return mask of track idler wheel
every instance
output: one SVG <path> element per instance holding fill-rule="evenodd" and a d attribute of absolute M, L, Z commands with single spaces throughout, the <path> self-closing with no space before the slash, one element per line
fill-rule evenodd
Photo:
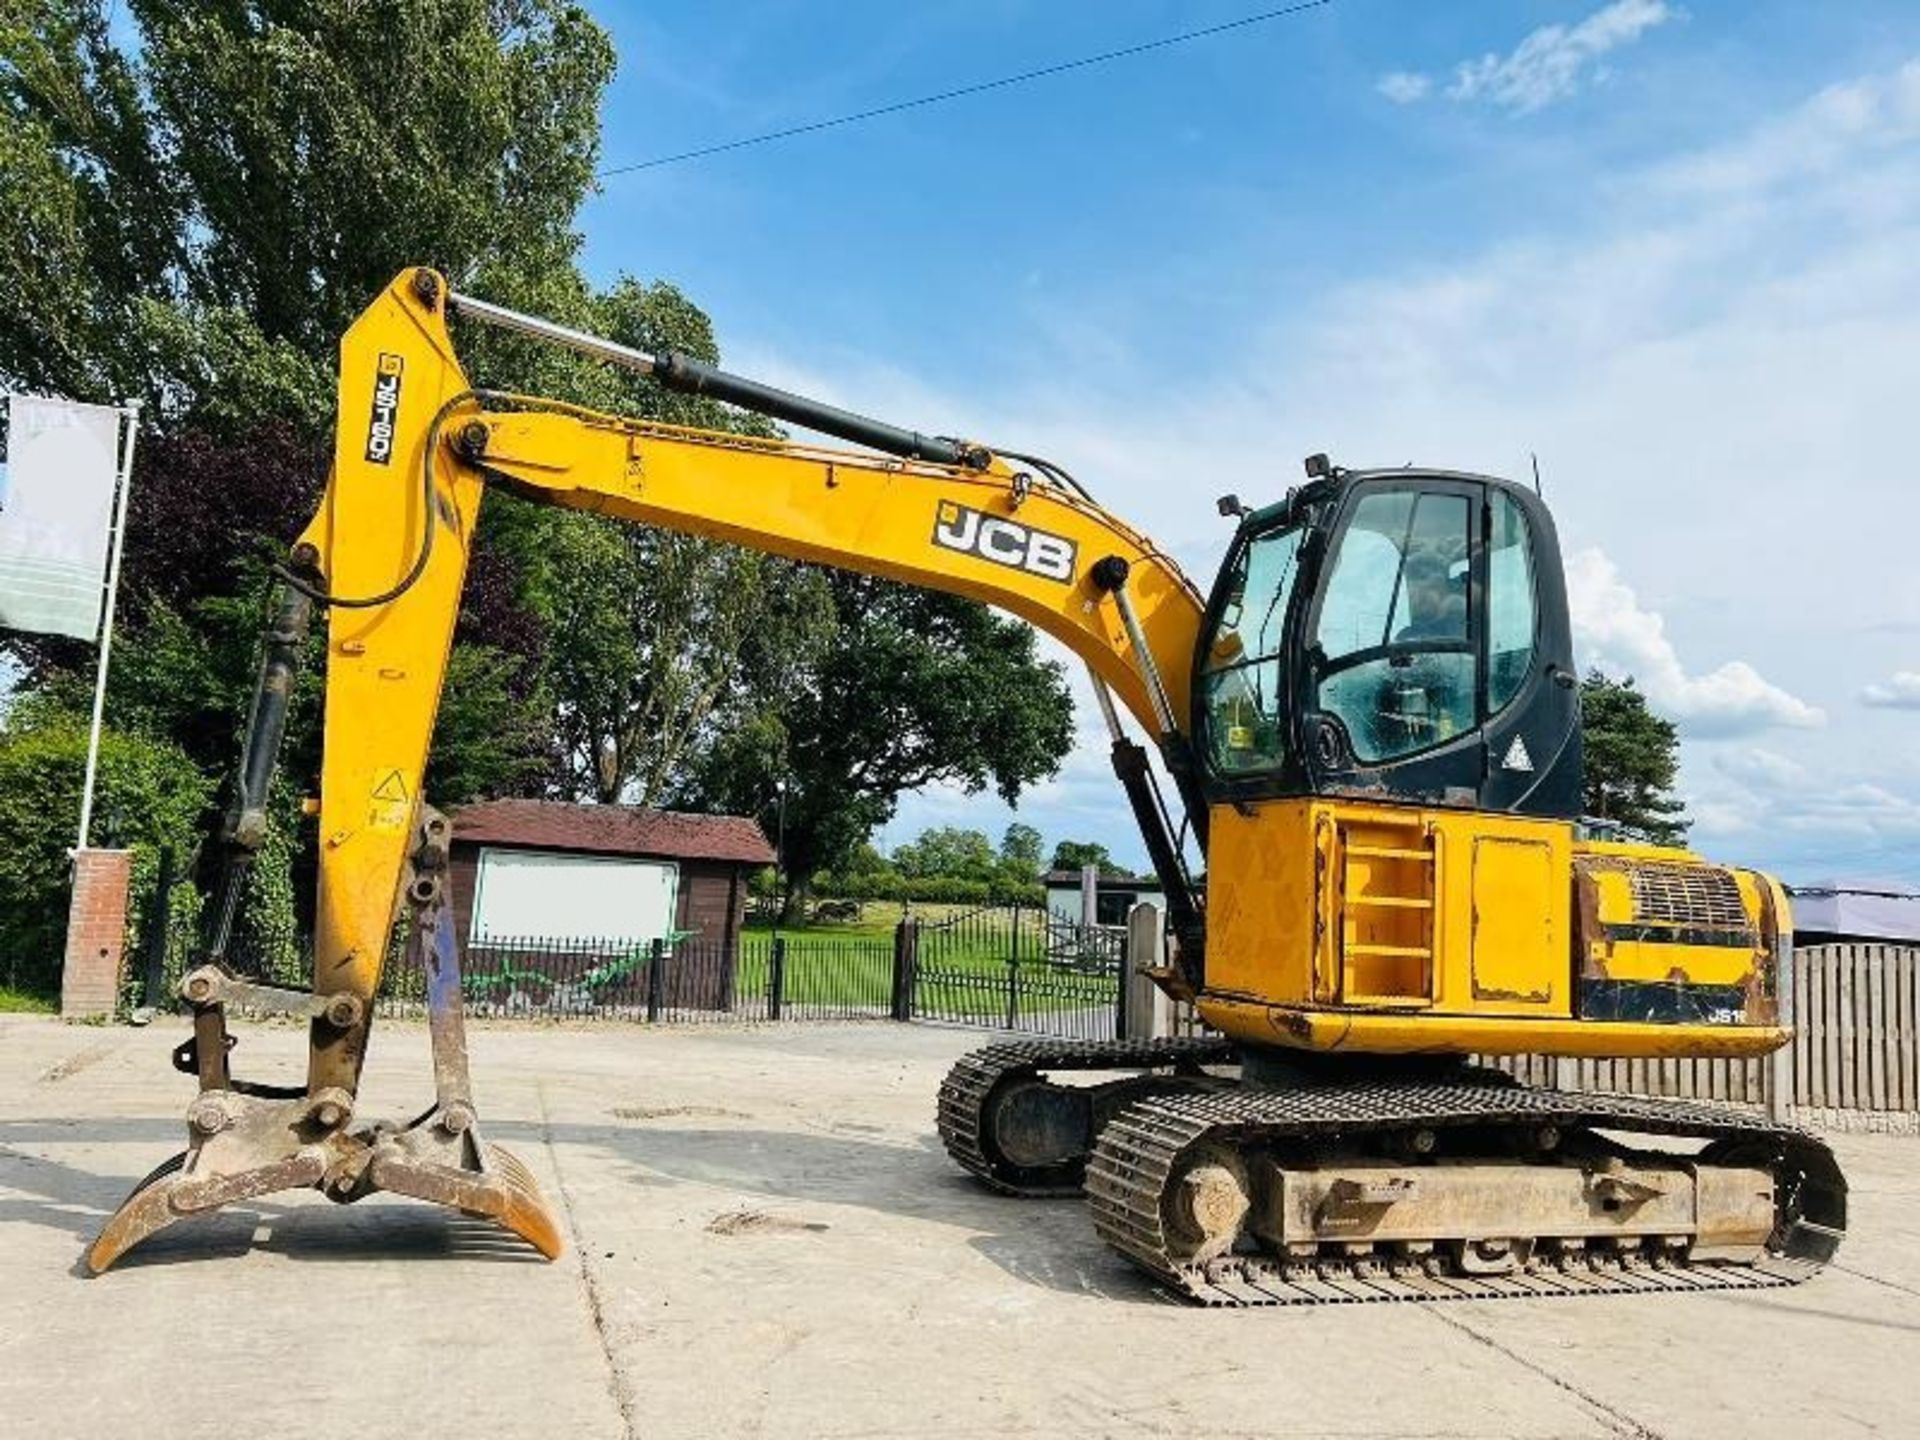
<path fill-rule="evenodd" d="M 1252 1205 L 1252 1187 L 1245 1161 L 1231 1149 L 1207 1146 L 1188 1159 L 1171 1181 L 1162 1199 L 1170 1247 L 1180 1260 L 1200 1264 L 1230 1253 L 1239 1239 Z"/>

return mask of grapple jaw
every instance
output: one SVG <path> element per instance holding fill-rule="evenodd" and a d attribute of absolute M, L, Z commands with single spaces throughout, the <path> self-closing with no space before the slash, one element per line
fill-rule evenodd
<path fill-rule="evenodd" d="M 525 1165 L 509 1151 L 483 1141 L 470 1110 L 439 1108 L 411 1125 L 319 1128 L 308 1100 L 267 1100 L 230 1092 L 199 1096 L 190 1115 L 191 1147 L 143 1179 L 112 1216 L 87 1251 L 86 1265 L 94 1275 L 106 1271 L 143 1240 L 180 1220 L 276 1192 L 312 1188 L 343 1204 L 383 1191 L 407 1196 L 496 1221 L 551 1260 L 565 1249 L 560 1222 Z M 216 1111 L 226 1111 L 230 1122 L 209 1136 L 200 1127 L 216 1120 Z"/>
<path fill-rule="evenodd" d="M 228 1072 L 224 1005 L 233 1002 L 302 1013 L 347 1039 L 354 1054 L 363 1053 L 371 1016 L 368 996 L 284 991 L 235 978 L 216 966 L 204 966 L 185 977 L 180 988 L 195 1010 L 195 1037 L 176 1052 L 175 1064 L 200 1076 L 201 1091 L 188 1110 L 189 1148 L 143 1179 L 108 1221 L 87 1252 L 87 1269 L 101 1274 L 148 1237 L 182 1219 L 276 1192 L 314 1187 L 341 1204 L 383 1191 L 442 1205 L 497 1222 L 551 1260 L 565 1248 L 559 1221 L 523 1162 L 482 1138 L 471 1092 L 461 999 L 457 945 L 444 891 L 446 820 L 428 810 L 408 895 L 412 911 L 407 957 L 425 973 L 437 1101 L 427 1113 L 406 1125 L 355 1122 L 353 1092 L 336 1084 L 291 1091 L 234 1081 Z"/>

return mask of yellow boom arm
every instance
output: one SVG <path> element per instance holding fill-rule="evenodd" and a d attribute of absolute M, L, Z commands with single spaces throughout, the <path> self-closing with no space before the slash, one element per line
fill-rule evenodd
<path fill-rule="evenodd" d="M 973 597 L 1024 618 L 1070 647 L 1153 735 L 1184 724 L 1202 601 L 1178 567 L 1149 541 L 1084 498 L 985 455 L 977 468 L 661 425 L 470 388 L 446 330 L 446 288 L 426 271 L 398 278 L 344 335 L 341 351 L 335 462 L 326 497 L 296 548 L 296 563 L 316 568 L 329 605 L 315 991 L 373 996 L 385 958 L 482 492 L 491 477 L 526 497 Z M 363 1028 L 315 1052 L 313 1085 L 352 1083 Z M 1130 605 L 1144 658 L 1120 606 Z"/>

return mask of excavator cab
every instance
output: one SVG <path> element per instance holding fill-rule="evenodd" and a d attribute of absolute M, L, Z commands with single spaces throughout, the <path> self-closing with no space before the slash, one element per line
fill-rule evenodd
<path fill-rule="evenodd" d="M 1194 676 L 1194 733 L 1210 802 L 1236 804 L 1281 797 L 1342 796 L 1562 819 L 1578 818 L 1581 758 L 1577 689 L 1565 588 L 1552 518 L 1536 494 L 1495 478 L 1438 471 L 1343 471 L 1317 464 L 1320 475 L 1284 502 L 1244 515 L 1209 604 Z"/>

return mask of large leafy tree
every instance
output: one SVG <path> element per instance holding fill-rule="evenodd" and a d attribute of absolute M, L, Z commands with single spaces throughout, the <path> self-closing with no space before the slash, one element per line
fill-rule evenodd
<path fill-rule="evenodd" d="M 555 699 L 554 724 L 560 767 L 558 788 L 576 798 L 656 804 L 729 718 L 759 695 L 783 690 L 832 637 L 832 612 L 819 576 L 763 554 L 669 533 L 593 521 L 554 529 L 538 586 L 553 618 L 547 674 Z"/>
<path fill-rule="evenodd" d="M 598 156 L 598 98 L 614 64 L 610 43 L 581 7 L 556 0 L 396 0 L 392 3 L 133 0 L 137 59 L 114 46 L 100 0 L 18 0 L 0 12 L 0 214 L 13 240 L 0 257 L 0 383 L 98 400 L 140 397 L 148 403 L 129 523 L 120 654 L 110 716 L 179 741 L 204 766 L 224 768 L 251 676 L 251 649 L 269 582 L 267 566 L 313 508 L 324 476 L 333 351 L 340 328 L 403 265 L 424 259 L 506 293 L 543 293 L 578 321 L 594 301 L 573 263 L 580 241 L 573 222 Z M 435 794 L 447 799 L 533 783 L 549 761 L 536 656 L 543 650 L 510 523 L 486 516 L 459 638 L 445 712 Z M 88 646 L 5 634 L 0 647 L 39 686 L 87 666 Z M 501 382 L 518 383 L 514 353 L 484 354 Z M 592 369 L 575 362 L 571 390 L 592 391 Z M 293 756 L 312 739 L 295 726 Z"/>
<path fill-rule="evenodd" d="M 1674 724 L 1654 713 L 1630 676 L 1617 681 L 1594 669 L 1581 683 L 1581 704 L 1585 771 L 1583 806 L 1586 815 L 1618 825 L 1631 834 L 1661 844 L 1683 844 L 1690 824 L 1682 801 L 1672 791 L 1678 769 L 1678 733 Z"/>
<path fill-rule="evenodd" d="M 569 515 L 521 518 L 518 551 L 531 582 L 526 593 L 546 623 L 543 673 L 552 709 L 557 791 L 576 798 L 649 804 L 659 801 L 727 724 L 752 711 L 755 695 L 783 691 L 833 637 L 832 601 L 818 572 L 765 554 L 677 533 Z M 652 353 L 675 351 L 716 363 L 720 353 L 708 317 L 671 285 L 624 280 L 590 302 L 590 326 L 622 343 Z M 572 375 L 550 352 L 501 358 L 564 367 L 545 377 L 549 389 L 607 409 L 677 424 L 769 433 L 764 421 L 727 410 L 708 399 L 669 392 L 628 372 L 603 369 Z"/>
<path fill-rule="evenodd" d="M 599 144 L 598 99 L 615 63 L 610 41 L 581 6 L 556 0 L 255 0 L 131 0 L 140 43 L 137 63 L 113 46 L 100 0 L 16 0 L 0 19 L 0 211 L 13 239 L 0 260 L 0 377 L 86 399 L 144 396 L 158 413 L 245 422 L 260 415 L 325 417 L 332 344 L 359 307 L 403 266 L 426 261 L 500 294 L 584 292 L 575 273 L 575 212 L 590 188 Z"/>
<path fill-rule="evenodd" d="M 941 781 L 973 793 L 990 787 L 1011 803 L 1031 784 L 1054 773 L 1071 744 L 1071 701 L 1060 666 L 1037 658 L 1034 631 L 973 601 L 844 572 L 830 575 L 837 637 L 783 692 L 768 694 L 706 754 L 685 792 L 696 803 L 758 815 L 771 834 L 776 818 L 779 781 L 787 781 L 784 817 L 787 871 L 797 881 L 790 904 L 799 907 L 807 876 L 845 863 L 864 839 L 892 816 L 900 793 Z"/>
<path fill-rule="evenodd" d="M 9 238 L 0 251 L 0 378 L 20 387 L 100 400 L 145 393 L 136 328 L 146 302 L 172 294 L 182 275 L 185 196 L 157 141 L 154 112 L 132 65 L 110 42 L 100 4 L 57 0 L 17 0 L 0 9 L 0 228 Z"/>

